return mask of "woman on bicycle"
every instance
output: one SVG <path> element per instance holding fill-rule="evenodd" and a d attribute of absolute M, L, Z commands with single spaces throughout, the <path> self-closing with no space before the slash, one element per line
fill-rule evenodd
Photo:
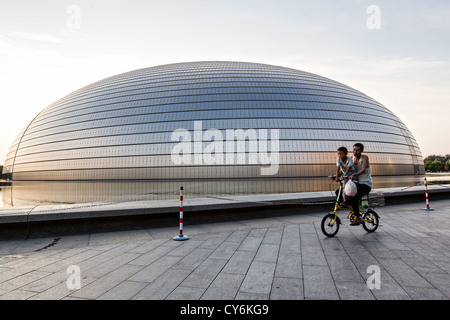
<path fill-rule="evenodd" d="M 349 177 L 351 180 L 355 180 L 356 177 L 358 177 L 357 191 L 356 195 L 348 198 L 352 205 L 353 211 L 357 218 L 350 224 L 353 225 L 358 225 L 362 223 L 361 216 L 359 210 L 359 204 L 362 197 L 369 194 L 371 190 L 372 186 L 372 179 L 371 175 L 369 159 L 367 155 L 363 155 L 364 147 L 362 143 L 356 143 L 353 148 L 353 163 L 355 167 L 357 172 L 353 174 Z"/>

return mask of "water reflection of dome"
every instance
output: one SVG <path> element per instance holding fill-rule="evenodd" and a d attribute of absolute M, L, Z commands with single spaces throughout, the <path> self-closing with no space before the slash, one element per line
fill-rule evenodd
<path fill-rule="evenodd" d="M 416 141 L 406 126 L 387 108 L 360 92 L 335 81 L 316 75 L 293 69 L 263 64 L 236 62 L 193 62 L 165 65 L 137 70 L 110 77 L 82 88 L 60 99 L 39 113 L 18 135 L 8 153 L 3 172 L 13 180 L 11 200 L 55 202 L 83 202 L 96 200 L 131 199 L 149 196 L 157 198 L 178 189 L 181 184 L 191 194 L 270 193 L 328 190 L 322 179 L 334 171 L 337 148 L 344 145 L 350 150 L 355 142 L 363 142 L 370 157 L 375 186 L 393 186 L 410 183 L 416 173 L 424 174 L 423 159 Z M 235 144 L 226 144 L 227 130 L 233 129 Z M 244 154 L 235 155 L 240 152 L 238 139 L 246 139 Z M 192 145 L 179 144 L 183 141 Z"/>

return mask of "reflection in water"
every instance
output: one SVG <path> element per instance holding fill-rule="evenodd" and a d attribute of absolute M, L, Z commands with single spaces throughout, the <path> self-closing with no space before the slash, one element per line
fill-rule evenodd
<path fill-rule="evenodd" d="M 179 192 L 180 186 L 184 186 L 184 195 L 192 199 L 207 196 L 224 196 L 256 194 L 287 193 L 326 191 L 337 189 L 337 185 L 326 178 L 305 178 L 303 179 L 284 179 L 238 180 L 232 179 L 214 180 L 162 181 L 74 181 L 67 182 L 55 181 L 14 181 L 12 186 L 2 186 L 2 196 L 4 206 L 16 206 L 46 204 L 80 203 L 95 202 L 112 202 L 150 200 L 162 200 L 177 199 Z M 408 186 L 412 186 L 422 183 L 424 176 L 380 176 L 374 178 L 374 189 Z M 428 181 L 432 182 L 433 178 L 429 176 Z"/>

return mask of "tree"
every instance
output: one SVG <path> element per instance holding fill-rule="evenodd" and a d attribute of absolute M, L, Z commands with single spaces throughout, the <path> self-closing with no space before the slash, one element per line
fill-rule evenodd
<path fill-rule="evenodd" d="M 426 171 L 437 172 L 445 171 L 448 172 L 450 171 L 450 154 L 448 154 L 444 156 L 440 155 L 431 155 L 425 158 L 424 161 L 425 169 Z"/>
<path fill-rule="evenodd" d="M 440 161 L 436 160 L 432 161 L 427 163 L 428 170 L 432 172 L 439 172 L 443 171 L 444 167 L 442 163 Z"/>

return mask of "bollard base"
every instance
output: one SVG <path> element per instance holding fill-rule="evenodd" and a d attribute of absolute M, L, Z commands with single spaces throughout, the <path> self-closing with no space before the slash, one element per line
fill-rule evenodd
<path fill-rule="evenodd" d="M 190 238 L 188 236 L 180 234 L 181 235 L 178 235 L 174 237 L 173 236 L 173 240 L 180 241 L 189 240 Z"/>
<path fill-rule="evenodd" d="M 421 210 L 430 211 L 434 211 L 434 209 L 430 208 L 424 208 Z"/>

